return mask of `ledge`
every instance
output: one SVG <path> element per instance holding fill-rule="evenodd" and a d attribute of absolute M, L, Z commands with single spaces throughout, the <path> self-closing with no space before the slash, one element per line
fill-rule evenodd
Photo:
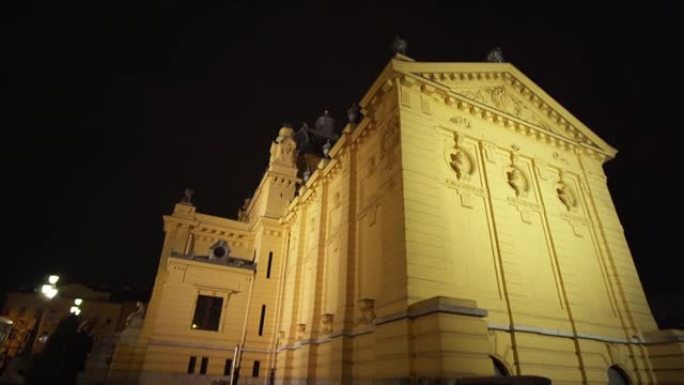
<path fill-rule="evenodd" d="M 409 306 L 407 310 L 375 319 L 373 324 L 379 325 L 407 318 L 412 319 L 427 315 L 434 313 L 441 313 L 479 317 L 480 318 L 485 317 L 489 314 L 486 309 L 477 308 L 475 301 L 441 296 L 431 298 L 417 302 Z"/>
<path fill-rule="evenodd" d="M 181 261 L 187 264 L 199 266 L 204 266 L 204 264 L 208 264 L 221 267 L 250 271 L 256 271 L 256 263 L 245 259 L 230 257 L 220 259 L 213 259 L 206 256 L 192 256 L 176 252 L 172 252 L 168 258 L 167 263 L 177 262 L 176 263 Z"/>
<path fill-rule="evenodd" d="M 684 330 L 678 329 L 666 329 L 662 330 L 657 330 L 657 331 L 642 333 L 646 344 L 653 343 L 684 342 Z"/>
<path fill-rule="evenodd" d="M 438 312 L 443 313 L 480 317 L 486 317 L 488 314 L 487 310 L 478 308 L 475 301 L 442 296 L 438 296 L 412 304 L 408 308 L 408 318 L 414 318 Z"/>

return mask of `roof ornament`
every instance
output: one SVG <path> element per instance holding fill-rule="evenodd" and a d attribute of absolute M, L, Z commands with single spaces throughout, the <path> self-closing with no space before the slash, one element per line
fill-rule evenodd
<path fill-rule="evenodd" d="M 329 152 L 332 146 L 330 140 L 327 140 L 325 144 L 322 146 L 322 150 L 325 157 L 329 157 Z"/>
<path fill-rule="evenodd" d="M 193 190 L 189 188 L 185 188 L 184 192 L 184 196 L 181 201 L 181 203 L 185 204 L 192 205 L 192 201 L 191 200 L 194 193 L 194 191 Z"/>
<path fill-rule="evenodd" d="M 308 167 L 303 171 L 302 175 L 302 179 L 304 183 L 306 183 L 310 177 L 311 173 L 310 169 Z"/>
<path fill-rule="evenodd" d="M 504 62 L 504 58 L 502 50 L 500 47 L 496 47 L 489 51 L 487 55 L 486 60 L 487 62 L 500 63 Z"/>
<path fill-rule="evenodd" d="M 358 122 L 360 115 L 360 111 L 359 107 L 357 103 L 353 103 L 347 111 L 347 115 L 348 121 L 351 124 L 355 124 Z"/>
<path fill-rule="evenodd" d="M 300 151 L 304 151 L 308 149 L 311 138 L 310 139 L 310 134 L 311 130 L 306 122 L 303 122 L 302 125 L 295 135 L 295 140 L 297 144 L 297 149 Z"/>
<path fill-rule="evenodd" d="M 330 115 L 328 110 L 325 110 L 322 116 L 318 117 L 315 122 L 313 129 L 308 126 L 306 122 L 304 122 L 299 130 L 294 135 L 294 139 L 297 144 L 297 148 L 300 153 L 309 153 L 316 154 L 320 157 L 322 153 L 322 146 L 329 140 L 332 146 L 340 136 L 335 132 L 336 126 L 334 119 Z"/>
<path fill-rule="evenodd" d="M 325 110 L 322 116 L 316 119 L 315 123 L 314 128 L 317 132 L 319 134 L 326 138 L 336 138 L 335 129 L 335 123 L 333 118 L 329 115 L 329 111 Z"/>
<path fill-rule="evenodd" d="M 407 44 L 406 40 L 403 39 L 398 36 L 395 36 L 394 40 L 391 45 L 391 50 L 396 54 L 400 54 L 405 55 L 407 50 Z"/>

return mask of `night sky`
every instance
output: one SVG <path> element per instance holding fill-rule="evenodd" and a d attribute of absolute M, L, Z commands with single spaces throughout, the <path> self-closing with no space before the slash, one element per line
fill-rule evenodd
<path fill-rule="evenodd" d="M 250 196 L 267 165 L 269 145 L 283 122 L 311 123 L 326 107 L 341 121 L 349 104 L 359 100 L 392 56 L 389 46 L 396 34 L 408 40 L 408 55 L 419 61 L 480 62 L 491 48 L 501 45 L 505 57 L 601 137 L 620 151 L 606 166 L 610 187 L 650 303 L 666 308 L 684 293 L 681 230 L 682 202 L 678 138 L 681 83 L 679 25 L 674 7 L 654 2 L 641 3 L 638 8 L 583 7 L 555 4 L 553 9 L 521 8 L 488 6 L 444 8 L 425 2 L 410 8 L 364 6 L 345 3 L 335 7 L 312 6 L 304 8 L 227 6 L 218 2 L 196 1 L 184 5 L 110 2 L 51 2 L 4 9 L 2 43 L 3 138 L 1 155 L 5 187 L 1 190 L 5 216 L 0 292 L 36 282 L 49 272 L 60 272 L 68 281 L 120 285 L 152 285 L 163 237 L 161 215 L 169 213 L 187 185 L 197 191 L 193 199 L 201 212 L 233 218 L 244 197 Z"/>

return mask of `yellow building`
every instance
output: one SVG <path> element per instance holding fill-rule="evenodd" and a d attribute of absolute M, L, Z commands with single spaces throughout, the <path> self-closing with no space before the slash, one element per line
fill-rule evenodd
<path fill-rule="evenodd" d="M 205 384 L 228 379 L 235 365 L 241 384 L 395 384 L 444 384 L 465 376 L 534 375 L 550 378 L 554 384 L 603 384 L 610 383 L 654 384 L 684 383 L 684 334 L 680 331 L 657 331 L 606 183 L 603 163 L 613 158 L 617 152 L 509 63 L 420 63 L 399 54 L 391 60 L 360 102 L 363 118 L 346 126 L 337 140 L 325 115 L 312 130 L 283 127 L 270 148 L 269 166 L 252 198 L 246 202 L 236 221 L 197 212 L 187 196 L 164 221 L 165 238 L 153 293 L 144 321 L 121 337 L 109 377 L 112 384 Z M 330 140 L 330 149 L 311 151 L 311 145 Z"/>

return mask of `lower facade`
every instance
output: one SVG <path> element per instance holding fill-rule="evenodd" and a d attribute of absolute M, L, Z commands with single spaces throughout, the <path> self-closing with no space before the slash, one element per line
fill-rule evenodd
<path fill-rule="evenodd" d="M 573 335 L 563 330 L 549 330 L 521 325 L 516 326 L 493 324 L 487 321 L 487 312 L 466 301 L 438 297 L 412 305 L 404 312 L 356 325 L 347 333 L 334 333 L 309 339 L 296 339 L 291 343 L 280 343 L 275 351 L 245 347 L 240 365 L 233 365 L 236 348 L 171 341 L 131 339 L 121 340 L 117 348 L 117 359 L 108 376 L 110 385 L 152 385 L 229 384 L 231 371 L 239 371 L 236 382 L 245 385 L 260 384 L 305 385 L 359 384 L 368 385 L 456 384 L 459 379 L 478 376 L 540 376 L 551 380 L 553 384 L 684 384 L 684 331 L 658 331 L 639 340 L 623 341 L 610 337 Z"/>

